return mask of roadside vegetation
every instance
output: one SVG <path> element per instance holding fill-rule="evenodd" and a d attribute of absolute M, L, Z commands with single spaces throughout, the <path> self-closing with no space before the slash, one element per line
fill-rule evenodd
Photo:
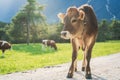
<path fill-rule="evenodd" d="M 57 43 L 58 50 L 56 52 L 55 50 L 50 48 L 51 47 L 42 47 L 42 44 L 38 43 L 34 44 L 30 44 L 28 47 L 26 44 L 13 44 L 12 50 L 9 50 L 5 52 L 5 56 L 4 58 L 0 57 L 0 74 L 4 74 L 16 72 L 30 70 L 39 68 L 47 66 L 51 66 L 64 63 L 69 62 L 71 62 L 71 54 L 72 50 L 71 45 L 70 43 Z M 95 57 L 108 55 L 120 52 L 120 41 L 108 41 L 106 42 L 97 42 L 94 47 L 93 50 L 92 57 Z M 81 60 L 82 58 L 82 51 L 80 50 L 79 52 L 78 59 Z M 0 55 L 1 57 L 2 53 L 0 50 Z"/>

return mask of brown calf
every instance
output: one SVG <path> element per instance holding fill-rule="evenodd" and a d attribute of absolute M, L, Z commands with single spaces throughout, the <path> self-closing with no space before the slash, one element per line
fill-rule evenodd
<path fill-rule="evenodd" d="M 94 12 L 91 6 L 86 4 L 78 8 L 74 7 L 72 7 L 68 8 L 66 13 L 65 14 L 61 13 L 58 14 L 58 16 L 62 21 L 63 25 L 64 23 L 63 31 L 61 31 L 61 37 L 65 39 L 70 39 L 72 43 L 73 52 L 72 53 L 72 62 L 67 76 L 68 78 L 72 78 L 73 76 L 73 72 L 76 71 L 77 71 L 77 60 L 78 50 L 81 48 L 84 53 L 84 57 L 82 58 L 84 58 L 82 64 L 82 71 L 85 71 L 85 75 L 86 79 L 90 79 L 92 78 L 91 75 L 90 62 L 92 49 L 95 43 L 98 31 L 98 29 L 97 20 Z"/>
<path fill-rule="evenodd" d="M 4 57 L 4 54 L 5 50 L 10 49 L 11 49 L 11 44 L 6 41 L 0 40 L 0 50 L 2 50 L 2 57 Z"/>
<path fill-rule="evenodd" d="M 42 44 L 46 46 L 50 46 L 50 47 L 55 49 L 56 51 L 57 49 L 57 48 L 56 44 L 54 40 L 42 40 Z"/>

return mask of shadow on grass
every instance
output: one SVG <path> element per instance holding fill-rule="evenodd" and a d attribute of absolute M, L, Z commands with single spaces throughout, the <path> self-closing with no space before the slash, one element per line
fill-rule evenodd
<path fill-rule="evenodd" d="M 6 57 L 4 56 L 0 56 L 0 59 L 4 59 Z"/>
<path fill-rule="evenodd" d="M 46 47 L 40 44 L 32 44 L 28 45 L 24 44 L 18 44 L 13 46 L 13 50 L 26 53 L 30 53 L 32 55 L 37 55 L 48 54 L 55 53 L 57 51 L 55 50 L 54 49 L 50 47 Z"/>

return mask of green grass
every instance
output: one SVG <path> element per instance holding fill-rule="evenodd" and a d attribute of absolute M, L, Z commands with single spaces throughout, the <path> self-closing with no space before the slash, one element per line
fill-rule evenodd
<path fill-rule="evenodd" d="M 44 48 L 43 50 L 41 44 L 37 43 L 39 44 L 31 44 L 28 46 L 25 44 L 15 44 L 11 45 L 13 46 L 11 51 L 7 50 L 5 53 L 5 58 L 0 57 L 0 74 L 5 74 L 14 72 L 30 70 L 30 69 L 34 69 L 46 66 L 49 66 L 63 63 L 70 62 L 71 60 L 71 55 L 72 49 L 71 44 L 67 43 L 61 44 L 58 43 L 57 45 L 58 49 L 56 52 L 55 50 L 50 48 Z M 100 42 L 96 43 L 93 49 L 92 57 L 95 57 L 108 55 L 113 54 L 119 52 L 120 52 L 120 41 L 109 41 L 107 42 Z M 82 58 L 82 52 L 80 49 L 79 54 L 80 52 L 78 59 L 81 60 Z M 0 55 L 1 57 L 2 53 L 0 50 Z"/>

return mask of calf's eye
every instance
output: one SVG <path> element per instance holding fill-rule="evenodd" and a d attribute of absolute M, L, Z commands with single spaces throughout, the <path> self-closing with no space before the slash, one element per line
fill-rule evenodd
<path fill-rule="evenodd" d="M 74 23 L 77 22 L 77 21 L 78 20 L 74 19 L 70 22 Z"/>

